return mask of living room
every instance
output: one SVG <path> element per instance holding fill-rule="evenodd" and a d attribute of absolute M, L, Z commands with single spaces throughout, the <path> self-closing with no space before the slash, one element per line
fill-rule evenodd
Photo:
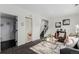
<path fill-rule="evenodd" d="M 26 48 L 28 48 L 34 52 L 32 53 L 36 52 L 34 53 L 47 54 L 60 54 L 60 47 L 61 45 L 64 49 L 65 46 L 64 43 L 65 45 L 64 40 L 62 45 L 62 43 L 58 43 L 55 45 L 54 45 L 48 42 L 52 42 L 53 39 L 59 39 L 59 38 L 55 36 L 58 35 L 57 32 L 58 32 L 61 34 L 58 36 L 62 37 L 66 36 L 65 37 L 66 40 L 68 36 L 68 40 L 69 39 L 75 39 L 71 41 L 67 44 L 71 44 L 69 45 L 75 47 L 76 44 L 77 46 L 79 34 L 79 10 L 78 12 L 79 8 L 79 4 L 13 4 L 15 5 L 11 4 L 3 4 L 1 5 L 0 6 L 1 17 L 5 15 L 6 16 L 5 14 L 10 15 L 18 16 L 17 17 L 17 33 L 18 31 L 16 38 L 15 42 L 16 41 L 17 41 L 16 44 L 16 46 L 12 48 L 12 47 L 4 51 L 1 52 L 4 53 L 16 53 L 17 49 L 19 52 L 17 52 L 17 53 L 21 54 L 22 53 L 26 54 L 29 53 L 31 54 L 31 52 L 26 52 L 29 50 L 25 49 L 25 45 L 26 46 L 29 46 L 30 44 L 32 45 L 33 43 L 31 42 L 42 40 L 40 41 L 43 41 L 36 44 L 35 42 L 34 46 L 29 47 L 31 48 L 27 47 Z M 78 53 L 79 53 L 78 50 L 79 45 L 78 47 L 76 47 L 77 49 L 75 50 L 71 48 L 72 49 L 68 49 L 69 51 L 74 50 L 73 51 L 69 53 L 69 52 L 67 54 L 73 53 L 71 54 Z M 14 48 L 16 47 L 20 47 L 20 46 L 22 47 L 21 50 L 17 48 Z M 28 34 L 31 37 L 29 38 L 27 37 Z M 23 47 L 21 46 L 24 45 L 24 50 L 22 50 Z M 2 40 L 4 39 L 0 38 L 1 42 L 2 42 Z M 10 25 L 10 23 L 7 23 L 7 25 Z M 1 24 L 2 27 L 1 28 L 5 25 Z M 65 54 L 65 52 L 61 52 L 64 54 Z M 73 41 L 75 42 L 73 44 L 72 41 Z M 54 48 L 57 48 L 57 50 L 55 49 Z M 31 18 L 31 21 L 29 21 L 30 20 Z M 39 48 L 44 48 L 42 49 Z M 27 40 L 29 39 L 29 41 Z M 76 39 L 76 41 L 74 41 L 75 40 Z M 56 43 L 55 41 L 54 43 Z M 62 46 L 63 44 L 64 46 Z M 27 21 L 28 19 L 28 22 Z M 31 31 L 28 31 L 29 30 Z M 55 34 L 56 32 L 56 35 Z M 70 37 L 71 35 L 71 38 Z M 52 47 L 53 46 L 53 49 Z M 45 50 L 46 49 L 48 50 Z M 54 51 L 55 50 L 57 51 Z"/>
<path fill-rule="evenodd" d="M 0 0 L 0 58 L 3 59 L 7 59 L 5 58 L 12 59 L 27 59 L 25 58 L 32 59 L 72 59 L 79 58 L 79 26 L 79 0 Z"/>

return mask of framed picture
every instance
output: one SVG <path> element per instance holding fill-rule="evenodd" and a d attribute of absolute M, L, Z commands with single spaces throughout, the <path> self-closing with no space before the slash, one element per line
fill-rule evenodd
<path fill-rule="evenodd" d="M 61 26 L 61 22 L 56 22 L 55 25 L 56 28 L 60 28 Z"/>
<path fill-rule="evenodd" d="M 64 19 L 63 21 L 63 25 L 70 25 L 70 19 Z"/>

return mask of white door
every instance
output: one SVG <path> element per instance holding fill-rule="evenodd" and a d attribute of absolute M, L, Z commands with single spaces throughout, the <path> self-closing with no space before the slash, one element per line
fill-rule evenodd
<path fill-rule="evenodd" d="M 25 32 L 26 30 L 26 41 L 28 42 L 32 41 L 32 19 L 27 17 L 25 19 L 26 28 Z"/>

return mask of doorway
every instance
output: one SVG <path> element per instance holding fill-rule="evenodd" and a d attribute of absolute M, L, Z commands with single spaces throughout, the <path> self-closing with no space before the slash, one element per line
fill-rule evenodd
<path fill-rule="evenodd" d="M 3 13 L 1 13 L 0 17 L 1 21 L 0 26 L 1 30 L 0 35 L 1 33 L 0 41 L 1 39 L 1 51 L 3 51 L 9 48 L 11 48 L 15 46 L 16 46 L 17 41 L 16 37 L 17 39 L 16 35 L 17 37 L 17 27 L 16 29 L 17 25 L 16 27 L 17 21 L 17 16 L 12 15 Z"/>
<path fill-rule="evenodd" d="M 48 29 L 48 20 L 46 20 L 42 19 L 41 23 L 40 34 L 40 39 L 43 39 L 45 34 L 46 34 L 46 33 Z"/>
<path fill-rule="evenodd" d="M 32 40 L 32 18 L 28 17 L 25 17 L 26 30 L 25 29 L 26 33 L 26 43 L 33 41 Z"/>

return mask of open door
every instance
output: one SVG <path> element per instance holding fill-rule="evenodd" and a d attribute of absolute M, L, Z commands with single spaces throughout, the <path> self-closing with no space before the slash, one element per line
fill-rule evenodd
<path fill-rule="evenodd" d="M 45 34 L 46 34 L 46 33 L 48 29 L 48 21 L 43 19 L 42 19 L 41 23 L 40 34 L 40 39 L 43 39 Z"/>
<path fill-rule="evenodd" d="M 0 35 L 1 33 L 1 39 L 0 37 L 1 41 L 1 51 L 3 51 L 9 48 L 11 48 L 15 46 L 16 46 L 16 34 L 17 30 L 16 29 L 16 25 L 17 17 L 9 14 L 1 13 L 1 17 L 0 15 L 1 21 L 0 25 L 1 31 Z"/>
<path fill-rule="evenodd" d="M 28 17 L 25 17 L 26 29 L 26 43 L 32 41 L 32 18 Z"/>

